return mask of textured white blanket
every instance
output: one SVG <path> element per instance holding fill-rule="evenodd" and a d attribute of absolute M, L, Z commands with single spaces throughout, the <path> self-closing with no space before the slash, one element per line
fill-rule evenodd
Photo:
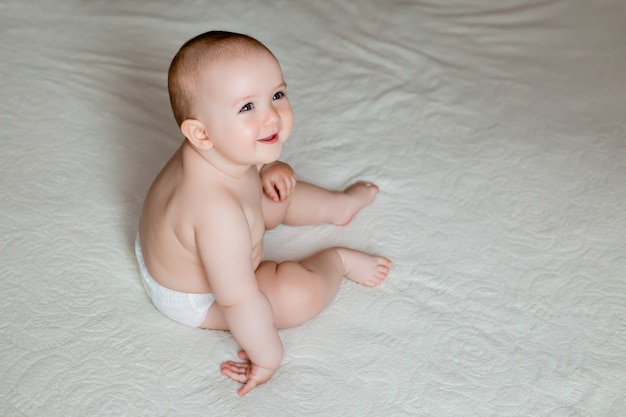
<path fill-rule="evenodd" d="M 626 416 L 626 3 L 621 0 L 467 0 L 191 1 L 2 0 L 0 6 L 0 416 Z M 210 28 L 246 32 L 267 43 L 282 63 L 296 117 L 295 129 L 282 158 L 293 166 L 301 178 L 331 188 L 342 188 L 359 177 L 380 185 L 380 198 L 345 227 L 278 228 L 267 235 L 267 257 L 278 260 L 299 257 L 325 246 L 343 244 L 383 254 L 396 262 L 389 279 L 383 286 L 369 289 L 344 281 L 335 302 L 314 321 L 281 333 L 286 349 L 284 363 L 272 380 L 242 399 L 236 397 L 237 384 L 219 374 L 220 362 L 235 358 L 238 347 L 229 333 L 190 329 L 169 321 L 156 311 L 142 290 L 132 249 L 140 208 L 149 183 L 182 140 L 169 109 L 165 75 L 171 58 L 183 41 Z"/>

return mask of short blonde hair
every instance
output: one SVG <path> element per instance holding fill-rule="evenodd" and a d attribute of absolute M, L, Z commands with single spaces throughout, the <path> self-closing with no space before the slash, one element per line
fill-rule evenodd
<path fill-rule="evenodd" d="M 176 121 L 180 127 L 184 120 L 197 117 L 194 113 L 199 89 L 198 76 L 201 72 L 202 66 L 214 61 L 245 54 L 253 50 L 264 50 L 273 55 L 269 49 L 259 41 L 247 35 L 224 31 L 209 31 L 193 38 L 184 43 L 171 62 L 168 73 L 168 87 L 170 102 Z"/>

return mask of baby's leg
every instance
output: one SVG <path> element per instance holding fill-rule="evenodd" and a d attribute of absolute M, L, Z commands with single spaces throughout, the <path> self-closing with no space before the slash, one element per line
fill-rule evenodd
<path fill-rule="evenodd" d="M 299 262 L 288 261 L 279 264 L 269 261 L 262 262 L 257 269 L 256 274 L 260 290 L 264 293 L 270 302 L 274 315 L 276 328 L 290 328 L 302 324 L 318 315 L 334 299 L 343 276 L 365 286 L 375 286 L 385 281 L 392 263 L 388 259 L 345 248 L 332 248 L 320 252 Z M 211 329 L 228 330 L 218 304 L 214 303 L 209 310 L 206 320 L 200 327 Z"/>
<path fill-rule="evenodd" d="M 361 181 L 356 182 L 343 191 L 331 191 L 299 180 L 292 194 L 285 202 L 275 202 L 263 195 L 263 207 L 266 229 L 271 229 L 282 223 L 293 226 L 298 226 L 322 223 L 331 223 L 341 226 L 348 224 L 356 214 L 360 210 L 373 202 L 378 192 L 378 187 L 372 183 Z"/>
<path fill-rule="evenodd" d="M 366 286 L 374 286 L 383 282 L 387 277 L 392 263 L 388 259 L 345 248 L 332 248 L 320 252 L 308 258 L 298 262 L 288 261 L 279 264 L 267 261 L 262 263 L 257 270 L 257 279 L 261 290 L 268 298 L 272 307 L 277 328 L 290 328 L 302 324 L 318 315 L 334 298 L 344 277 Z"/>

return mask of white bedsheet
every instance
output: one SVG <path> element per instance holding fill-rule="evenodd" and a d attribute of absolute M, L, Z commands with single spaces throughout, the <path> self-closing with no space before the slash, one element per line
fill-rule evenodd
<path fill-rule="evenodd" d="M 0 2 L 0 298 L 0 416 L 626 416 L 626 3 L 621 0 L 302 1 L 88 1 L 4 0 Z M 181 141 L 169 109 L 165 75 L 171 58 L 183 41 L 210 28 L 246 32 L 266 43 L 282 62 L 297 123 L 283 156 L 302 178 L 330 188 L 341 188 L 360 177 L 380 184 L 380 198 L 345 227 L 278 228 L 267 235 L 267 257 L 279 260 L 302 256 L 325 246 L 343 244 L 392 257 L 395 266 L 386 284 L 372 289 L 344 281 L 334 303 L 317 318 L 301 327 L 281 332 L 286 352 L 282 366 L 271 381 L 242 399 L 236 397 L 237 384 L 219 374 L 220 362 L 235 358 L 238 347 L 229 333 L 185 328 L 166 319 L 155 310 L 142 290 L 132 249 L 140 208 L 150 182 Z"/>

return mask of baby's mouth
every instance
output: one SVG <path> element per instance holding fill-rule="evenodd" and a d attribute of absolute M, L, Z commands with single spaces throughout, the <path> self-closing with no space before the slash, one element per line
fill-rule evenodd
<path fill-rule="evenodd" d="M 257 140 L 262 143 L 271 144 L 276 143 L 278 140 L 278 134 L 274 134 L 270 136 L 262 139 Z"/>

